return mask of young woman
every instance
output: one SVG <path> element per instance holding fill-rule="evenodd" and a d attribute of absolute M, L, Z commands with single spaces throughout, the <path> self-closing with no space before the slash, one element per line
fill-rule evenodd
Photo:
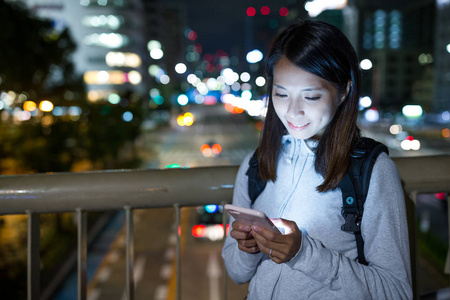
<path fill-rule="evenodd" d="M 338 186 L 348 169 L 352 147 L 360 137 L 360 132 L 356 124 L 360 91 L 360 74 L 357 56 L 348 39 L 334 26 L 318 21 L 303 21 L 286 29 L 275 41 L 268 59 L 268 110 L 258 151 L 259 173 L 268 183 L 252 207 L 265 213 L 270 218 L 278 218 L 287 234 L 277 234 L 256 226 L 249 226 L 230 219 L 232 230 L 226 239 L 222 254 L 229 274 L 236 283 L 250 282 L 247 299 L 412 299 L 408 234 L 404 198 L 398 172 L 392 161 L 384 152 L 378 157 L 373 169 L 369 189 L 364 208 L 361 229 L 364 242 L 364 252 L 368 265 L 358 263 L 355 235 L 341 230 L 344 219 L 341 214 L 342 204 L 342 194 Z M 251 153 L 242 163 L 236 179 L 233 202 L 237 206 L 250 207 L 247 172 Z"/>

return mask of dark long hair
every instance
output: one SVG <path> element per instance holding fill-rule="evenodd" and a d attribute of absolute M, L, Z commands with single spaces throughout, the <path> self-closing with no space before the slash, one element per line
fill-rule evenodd
<path fill-rule="evenodd" d="M 316 171 L 324 177 L 324 182 L 317 187 L 318 191 L 323 192 L 337 188 L 340 182 L 348 170 L 350 162 L 350 154 L 353 145 L 360 137 L 360 131 L 357 125 L 357 117 L 360 92 L 360 72 L 358 58 L 350 42 L 340 30 L 334 26 L 323 22 L 307 20 L 290 26 L 279 35 L 272 46 L 267 62 L 268 94 L 268 109 L 258 152 L 259 169 L 261 177 L 266 180 L 276 180 L 276 171 L 278 155 L 281 144 L 281 138 L 285 131 L 284 126 L 275 112 L 272 99 L 273 77 L 273 69 L 276 62 L 283 56 L 302 69 L 318 76 L 334 84 L 337 89 L 339 97 L 345 95 L 348 83 L 351 83 L 349 91 L 322 135 L 315 150 L 316 154 L 315 167 Z"/>

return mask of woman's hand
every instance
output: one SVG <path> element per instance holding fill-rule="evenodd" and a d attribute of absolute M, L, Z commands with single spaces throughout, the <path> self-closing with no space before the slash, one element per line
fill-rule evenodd
<path fill-rule="evenodd" d="M 283 226 L 285 230 L 285 234 L 278 234 L 260 227 L 252 226 L 251 234 L 253 237 L 259 250 L 267 254 L 272 260 L 278 264 L 288 262 L 296 255 L 299 250 L 301 245 L 302 233 L 297 226 L 295 222 L 283 219 L 275 219 L 274 222 L 278 227 Z"/>
<path fill-rule="evenodd" d="M 232 224 L 232 231 L 230 232 L 230 236 L 236 240 L 238 244 L 238 248 L 243 251 L 249 253 L 257 253 L 261 250 L 258 247 L 256 242 L 251 233 L 252 230 L 250 226 L 237 222 L 239 221 L 234 221 Z"/>

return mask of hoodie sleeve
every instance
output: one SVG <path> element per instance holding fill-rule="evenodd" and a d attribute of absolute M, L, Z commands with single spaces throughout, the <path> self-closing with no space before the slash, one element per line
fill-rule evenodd
<path fill-rule="evenodd" d="M 249 254 L 238 249 L 237 241 L 228 235 L 227 235 L 222 252 L 222 256 L 225 262 L 225 265 L 229 275 L 235 283 L 240 284 L 248 282 L 252 279 L 263 256 L 263 253 Z M 233 204 L 238 206 L 250 208 L 251 201 L 248 195 L 248 179 L 246 174 L 245 174 L 248 168 L 248 163 L 252 154 L 251 152 L 244 160 L 240 167 L 236 177 L 233 198 Z M 229 220 L 230 227 L 235 218 L 230 217 L 230 222 Z"/>
<path fill-rule="evenodd" d="M 365 204 L 362 222 L 362 235 L 365 242 L 364 247 L 364 253 L 369 265 L 365 266 L 339 253 L 325 248 L 321 242 L 304 234 L 300 251 L 287 265 L 293 269 L 302 272 L 326 286 L 338 299 L 412 299 L 410 259 L 405 202 L 399 175 L 395 163 L 385 154 L 381 154 L 374 166 L 367 198 Z"/>

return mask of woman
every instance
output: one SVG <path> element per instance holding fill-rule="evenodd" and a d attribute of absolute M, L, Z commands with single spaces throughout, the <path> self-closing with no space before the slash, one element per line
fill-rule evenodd
<path fill-rule="evenodd" d="M 276 234 L 255 226 L 247 226 L 231 219 L 232 229 L 225 242 L 223 255 L 229 275 L 237 283 L 250 282 L 247 299 L 412 299 L 408 235 L 404 198 L 397 169 L 391 159 L 384 152 L 378 157 L 373 169 L 361 226 L 362 236 L 365 242 L 364 252 L 368 265 L 358 264 L 355 236 L 340 229 L 345 220 L 341 217 L 342 195 L 338 185 L 349 169 L 351 148 L 360 137 L 360 132 L 356 124 L 360 91 L 360 74 L 357 56 L 348 39 L 334 26 L 318 21 L 305 21 L 288 28 L 276 39 L 270 53 L 267 70 L 269 95 L 268 110 L 258 151 L 258 160 L 260 176 L 267 181 L 267 186 L 257 199 L 252 208 L 262 211 L 271 218 L 277 218 L 286 230 L 286 235 Z M 237 175 L 233 200 L 235 206 L 250 207 L 246 172 L 251 153 L 243 162 Z"/>

